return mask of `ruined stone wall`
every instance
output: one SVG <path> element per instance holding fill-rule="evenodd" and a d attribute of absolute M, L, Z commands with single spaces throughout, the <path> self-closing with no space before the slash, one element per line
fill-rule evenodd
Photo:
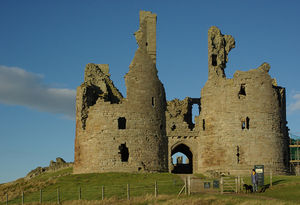
<path fill-rule="evenodd" d="M 168 138 L 169 150 L 168 148 L 169 158 L 169 171 L 172 172 L 174 167 L 172 163 L 172 155 L 178 146 L 182 144 L 186 145 L 192 153 L 192 159 L 188 159 L 192 161 L 192 165 L 194 169 L 198 167 L 198 139 L 199 125 L 198 118 L 195 118 L 195 123 L 193 123 L 192 118 L 192 105 L 197 104 L 200 108 L 200 99 L 193 99 L 188 97 L 183 100 L 176 99 L 167 102 L 166 121 L 166 130 Z M 185 149 L 178 149 L 187 156 L 188 154 Z"/>
<path fill-rule="evenodd" d="M 195 127 L 191 121 L 191 112 L 192 98 L 186 98 L 181 101 L 176 99 L 168 102 L 166 116 L 167 134 L 169 141 L 169 157 L 170 159 L 177 147 L 182 145 L 187 146 L 192 153 L 193 157 L 193 172 L 212 173 L 241 174 L 248 174 L 255 164 L 264 164 L 266 172 L 273 171 L 273 173 L 286 173 L 288 166 L 288 157 L 289 153 L 288 144 L 287 122 L 286 121 L 285 89 L 278 86 L 276 80 L 271 78 L 268 72 L 270 67 L 267 63 L 263 63 L 259 68 L 246 71 L 236 71 L 232 79 L 226 78 L 225 70 L 229 51 L 235 47 L 235 42 L 233 37 L 229 35 L 223 35 L 218 28 L 213 26 L 208 31 L 208 54 L 209 73 L 208 80 L 201 92 L 201 105 L 199 98 L 200 115 L 195 117 Z M 169 163 L 170 171 L 173 167 L 173 163 Z M 185 155 L 185 149 L 181 149 Z"/>
<path fill-rule="evenodd" d="M 157 75 L 157 71 L 155 62 L 156 54 L 153 50 L 155 48 L 156 39 L 152 39 L 153 31 L 155 34 L 156 15 L 149 12 L 140 12 L 140 28 L 135 34 L 136 39 L 139 47 L 136 52 L 129 71 L 125 76 L 125 80 L 127 88 L 127 98 L 122 97 L 109 78 L 108 66 L 92 64 L 88 64 L 85 71 L 85 81 L 77 90 L 75 157 L 74 173 L 104 172 L 111 171 L 137 172 L 138 171 L 167 171 L 168 167 L 167 153 L 168 149 L 167 139 L 165 129 L 165 116 L 166 104 L 164 88 Z M 148 53 L 148 45 L 152 52 Z"/>
<path fill-rule="evenodd" d="M 205 130 L 200 129 L 201 143 L 199 143 L 199 150 L 201 157 L 198 164 L 198 170 L 202 172 L 206 170 L 226 170 L 232 173 L 237 173 L 250 170 L 256 164 L 261 164 L 265 165 L 265 170 L 280 173 L 285 172 L 288 164 L 288 140 L 285 113 L 285 92 L 283 88 L 278 87 L 275 80 L 271 78 L 268 73 L 270 66 L 266 63 L 262 64 L 259 68 L 246 71 L 237 71 L 232 79 L 227 79 L 224 70 L 226 66 L 228 52 L 234 47 L 234 39 L 230 36 L 222 35 L 216 27 L 212 27 L 209 31 L 208 35 L 209 49 L 209 78 L 201 92 L 201 107 L 200 122 L 205 121 Z"/>
<path fill-rule="evenodd" d="M 270 66 L 264 62 L 260 67 L 246 71 L 236 71 L 232 79 L 226 78 L 225 70 L 229 51 L 235 47 L 235 39 L 229 35 L 223 35 L 217 27 L 211 27 L 208 32 L 208 55 L 209 73 L 208 80 L 201 91 L 201 97 L 193 98 L 188 97 L 183 100 L 175 99 L 166 103 L 164 88 L 157 75 L 156 62 L 156 15 L 150 12 L 140 11 L 140 29 L 134 34 L 138 44 L 138 48 L 125 76 L 125 81 L 127 89 L 127 98 L 123 97 L 110 79 L 109 68 L 107 64 L 87 64 L 85 71 L 84 82 L 77 88 L 76 105 L 76 129 L 74 173 L 104 172 L 111 171 L 135 172 L 140 171 L 171 171 L 176 169 L 172 163 L 172 155 L 178 152 L 184 153 L 188 158 L 190 163 L 181 166 L 196 173 L 211 173 L 248 174 L 255 164 L 264 164 L 266 173 L 271 170 L 276 174 L 286 173 L 288 167 L 289 145 L 286 117 L 285 89 L 277 85 L 276 80 L 271 78 L 269 73 Z M 192 122 L 192 105 L 198 106 L 200 113 Z"/>

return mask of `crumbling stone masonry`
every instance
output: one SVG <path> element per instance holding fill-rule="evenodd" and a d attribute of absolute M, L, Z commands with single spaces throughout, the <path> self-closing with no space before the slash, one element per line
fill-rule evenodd
<path fill-rule="evenodd" d="M 113 171 L 133 172 L 138 171 L 158 171 L 162 172 L 168 170 L 168 143 L 166 135 L 165 117 L 166 105 L 165 93 L 164 88 L 157 75 L 156 62 L 156 15 L 149 12 L 140 12 L 140 28 L 135 34 L 138 47 L 133 60 L 129 67 L 129 72 L 125 75 L 125 79 L 127 90 L 127 98 L 123 98 L 121 94 L 110 79 L 108 65 L 100 64 L 90 64 L 86 65 L 84 83 L 77 88 L 76 106 L 76 125 L 75 158 L 74 173 L 102 172 Z"/>
<path fill-rule="evenodd" d="M 140 28 L 135 34 L 138 45 L 134 58 L 125 77 L 127 92 L 127 99 L 123 97 L 110 79 L 108 64 L 90 64 L 86 65 L 84 83 L 77 88 L 76 107 L 76 129 L 74 173 L 102 172 L 113 171 L 135 172 L 140 171 L 168 171 L 178 173 L 211 173 L 248 174 L 255 164 L 264 164 L 266 172 L 271 171 L 278 174 L 286 173 L 289 164 L 288 131 L 286 118 L 285 89 L 277 85 L 276 80 L 271 78 L 269 74 L 270 65 L 266 63 L 255 69 L 247 71 L 236 71 L 232 79 L 226 78 L 225 70 L 229 51 L 235 47 L 235 39 L 229 35 L 223 35 L 217 27 L 211 27 L 208 32 L 208 63 L 209 73 L 208 80 L 201 91 L 201 97 L 193 98 L 188 97 L 183 100 L 175 99 L 166 103 L 164 88 L 157 75 L 156 62 L 156 14 L 144 11 L 140 11 Z M 172 164 L 171 156 L 178 152 L 184 153 L 188 159 L 186 164 L 182 164 L 182 158 L 178 164 Z M 192 120 L 192 105 L 199 107 L 199 115 Z"/>

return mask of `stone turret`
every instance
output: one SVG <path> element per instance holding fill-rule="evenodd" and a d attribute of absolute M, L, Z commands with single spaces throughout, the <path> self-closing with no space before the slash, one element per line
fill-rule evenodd
<path fill-rule="evenodd" d="M 131 63 L 129 72 L 125 76 L 125 81 L 127 89 L 127 96 L 128 104 L 134 113 L 135 114 L 138 110 L 138 114 L 135 119 L 137 122 L 134 127 L 136 133 L 140 133 L 138 137 L 145 145 L 146 149 L 140 150 L 144 156 L 144 157 L 152 155 L 152 157 L 142 161 L 147 166 L 153 170 L 167 170 L 167 140 L 165 130 L 165 121 L 166 101 L 164 88 L 157 75 L 157 71 L 155 62 L 156 56 L 155 58 L 156 52 L 155 48 L 156 38 L 155 40 L 156 15 L 150 12 L 140 11 L 140 28 L 135 34 L 136 39 L 138 46 L 139 46 Z"/>
<path fill-rule="evenodd" d="M 156 63 L 156 15 L 149 12 L 140 11 L 140 28 L 135 34 L 136 39 L 139 46 L 129 67 L 129 71 L 125 76 L 125 80 L 127 88 L 127 98 L 123 98 L 121 94 L 111 81 L 109 72 L 108 65 L 104 64 L 88 64 L 85 71 L 85 76 L 84 83 L 77 89 L 75 157 L 74 173 L 104 172 L 111 171 L 137 172 L 140 171 L 167 171 L 168 167 L 168 145 L 165 130 L 165 116 L 166 104 L 164 88 L 157 75 Z"/>

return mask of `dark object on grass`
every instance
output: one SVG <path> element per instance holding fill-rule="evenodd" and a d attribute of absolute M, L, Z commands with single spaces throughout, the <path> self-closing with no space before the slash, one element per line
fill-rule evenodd
<path fill-rule="evenodd" d="M 260 190 L 259 192 L 261 193 L 265 192 L 265 191 L 268 187 L 267 186 L 263 186 Z"/>
<path fill-rule="evenodd" d="M 246 192 L 247 193 L 251 192 L 252 194 L 253 190 L 252 185 L 250 185 L 244 184 L 243 186 Z"/>

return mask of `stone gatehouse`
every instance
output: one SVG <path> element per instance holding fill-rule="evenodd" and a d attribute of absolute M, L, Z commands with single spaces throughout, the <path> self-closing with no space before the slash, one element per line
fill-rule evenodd
<path fill-rule="evenodd" d="M 109 68 L 107 64 L 87 64 L 84 76 L 84 82 L 77 88 L 76 105 L 76 128 L 74 173 L 105 172 L 176 172 L 190 173 L 223 172 L 233 174 L 246 174 L 256 164 L 265 164 L 265 171 L 273 171 L 273 173 L 286 173 L 289 163 L 288 131 L 286 118 L 285 89 L 277 85 L 276 80 L 269 76 L 270 64 L 264 63 L 258 68 L 247 71 L 236 71 L 233 78 L 226 78 L 225 71 L 229 51 L 235 47 L 235 39 L 229 35 L 223 35 L 217 27 L 211 27 L 208 32 L 208 65 L 209 73 L 208 80 L 201 91 L 201 96 L 195 98 L 187 97 L 183 100 L 175 99 L 167 102 L 163 85 L 157 76 L 156 59 L 156 14 L 146 11 L 140 11 L 140 29 L 134 34 L 137 42 L 138 48 L 129 67 L 129 72 L 124 76 L 127 89 L 127 95 L 125 99 L 110 79 Z M 172 164 L 171 156 L 179 152 L 185 154 L 188 159 L 185 164 Z M 192 105 L 199 106 L 199 115 L 192 119 Z"/>

